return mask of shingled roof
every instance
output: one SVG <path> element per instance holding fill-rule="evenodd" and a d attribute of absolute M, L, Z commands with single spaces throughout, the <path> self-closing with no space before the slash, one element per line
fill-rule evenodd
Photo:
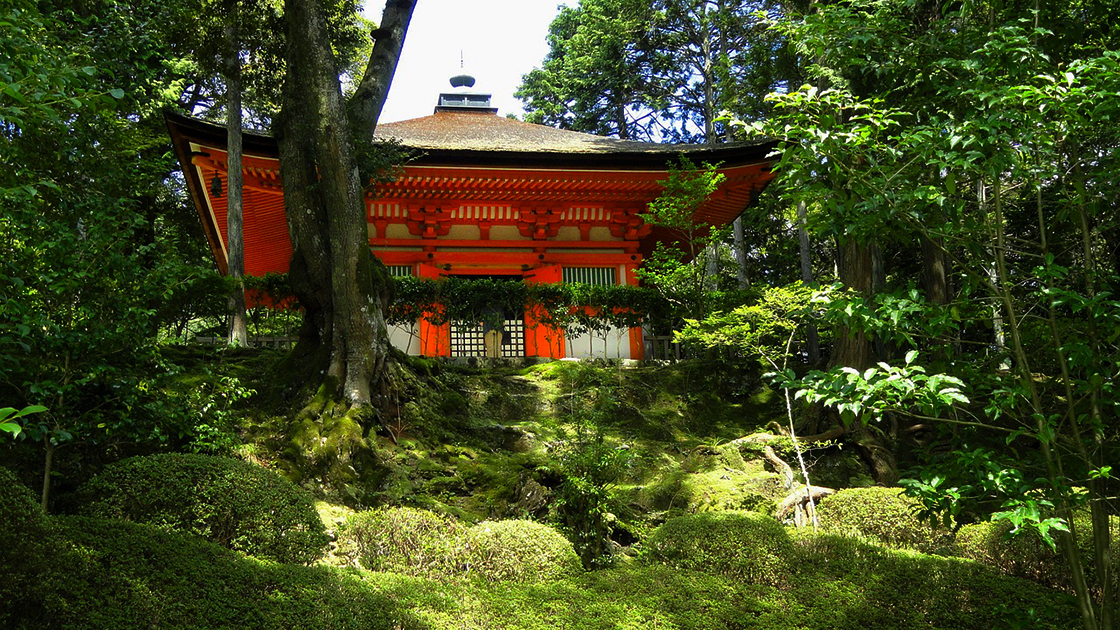
<path fill-rule="evenodd" d="M 378 125 L 376 136 L 380 139 L 392 138 L 400 141 L 403 145 L 420 149 L 458 149 L 496 151 L 534 151 L 564 153 L 663 152 L 662 145 L 609 138 L 514 120 L 487 113 L 441 111 L 428 116 Z"/>
<path fill-rule="evenodd" d="M 476 152 L 486 154 L 487 161 L 523 160 L 532 156 L 549 160 L 609 162 L 615 167 L 664 167 L 667 159 L 682 153 L 697 161 L 757 161 L 763 159 L 774 145 L 772 141 L 725 143 L 716 145 L 678 144 L 661 144 L 611 138 L 518 121 L 485 112 L 453 111 L 438 111 L 428 116 L 378 125 L 375 140 L 398 140 L 403 146 L 419 150 L 432 157 L 466 156 Z"/>

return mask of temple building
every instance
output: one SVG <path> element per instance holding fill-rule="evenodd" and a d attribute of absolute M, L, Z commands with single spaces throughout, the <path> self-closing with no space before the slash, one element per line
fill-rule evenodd
<path fill-rule="evenodd" d="M 377 125 L 379 139 L 395 139 L 417 156 L 402 167 L 393 182 L 375 185 L 365 196 L 370 250 L 395 274 L 432 278 L 463 276 L 550 283 L 638 284 L 635 271 L 657 241 L 671 236 L 644 223 L 640 216 L 660 193 L 669 168 L 683 154 L 695 163 L 716 163 L 726 179 L 696 214 L 695 220 L 725 226 L 739 216 L 771 178 L 767 156 L 773 144 L 666 145 L 606 138 L 498 117 L 488 94 L 474 91 L 471 77 L 457 76 L 451 91 L 441 94 L 432 116 Z M 455 322 L 439 327 L 420 320 L 415 326 L 390 331 L 394 344 L 410 353 L 431 356 L 578 357 L 643 358 L 645 349 L 642 329 L 616 330 L 605 336 L 570 335 L 536 324 L 524 313 L 508 313 L 497 345 L 479 322 Z M 246 275 L 286 272 L 292 252 L 284 210 L 277 145 L 269 135 L 244 134 L 244 250 Z M 169 113 L 167 120 L 174 147 L 219 269 L 226 273 L 226 198 L 221 189 L 226 178 L 225 127 Z"/>

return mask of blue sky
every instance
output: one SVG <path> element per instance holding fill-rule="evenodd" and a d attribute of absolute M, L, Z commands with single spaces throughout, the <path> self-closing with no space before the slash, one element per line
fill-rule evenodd
<path fill-rule="evenodd" d="M 521 114 L 521 103 L 512 96 L 524 74 L 540 64 L 548 50 L 546 40 L 548 27 L 561 4 L 575 5 L 577 0 L 418 0 L 406 39 L 401 59 L 380 121 L 388 122 L 431 115 L 439 92 L 450 89 L 448 78 L 459 71 L 460 50 L 465 61 L 466 70 L 477 79 L 475 90 L 493 93 L 493 105 L 499 108 L 499 115 Z M 367 0 L 365 14 L 370 20 L 379 21 L 384 4 L 384 0 Z"/>

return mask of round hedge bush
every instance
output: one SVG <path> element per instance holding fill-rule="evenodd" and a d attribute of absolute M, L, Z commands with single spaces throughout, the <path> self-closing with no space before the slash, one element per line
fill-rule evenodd
<path fill-rule="evenodd" d="M 646 561 L 661 563 L 674 567 L 721 575 L 758 584 L 776 585 L 784 581 L 790 570 L 794 551 L 792 542 L 783 526 L 767 515 L 743 511 L 708 512 L 671 519 L 656 529 L 646 543 L 643 556 Z"/>
<path fill-rule="evenodd" d="M 454 518 L 421 509 L 406 507 L 384 507 L 357 513 L 348 518 L 338 532 L 339 553 L 350 558 L 367 570 L 433 577 L 446 573 L 449 568 L 452 545 L 467 528 Z"/>
<path fill-rule="evenodd" d="M 43 604 L 38 592 L 41 586 L 40 574 L 49 568 L 54 553 L 62 543 L 52 522 L 43 511 L 35 495 L 8 469 L 0 467 L 0 520 L 4 538 L 0 545 L 0 590 L 0 627 L 13 627 L 18 619 L 38 618 L 42 614 Z"/>
<path fill-rule="evenodd" d="M 570 541 L 548 526 L 529 520 L 505 520 L 501 521 L 485 521 L 470 528 L 457 539 L 453 561 L 458 572 L 490 582 L 506 581 L 527 583 L 559 579 L 579 574 L 582 569 L 582 564 Z"/>
<path fill-rule="evenodd" d="M 990 521 L 966 525 L 957 532 L 956 549 L 958 555 L 995 568 L 1005 574 L 1034 581 L 1047 586 L 1072 592 L 1072 577 L 1067 564 L 1060 551 L 1051 550 L 1036 532 L 1025 532 L 1013 537 L 1009 536 L 1013 525 L 1008 521 Z M 1095 584 L 1097 568 L 1093 552 L 1090 515 L 1083 511 L 1075 514 L 1073 528 L 1077 533 L 1077 545 L 1086 569 L 1087 577 Z M 1120 517 L 1112 516 L 1109 521 L 1114 533 L 1110 552 L 1114 590 L 1120 587 L 1120 542 L 1114 534 L 1120 527 Z"/>
<path fill-rule="evenodd" d="M 339 552 L 369 570 L 398 573 L 438 579 L 465 577 L 489 581 L 534 582 L 561 578 L 579 573 L 582 565 L 571 543 L 555 530 L 537 522 L 522 520 L 487 521 L 469 528 L 454 518 L 426 510 L 407 507 L 383 507 L 350 516 L 339 532 Z"/>
<path fill-rule="evenodd" d="M 150 524 L 166 529 L 194 534 L 225 547 L 261 558 L 290 563 L 309 564 L 323 555 L 328 540 L 310 494 L 279 475 L 250 463 L 229 458 L 186 454 L 162 454 L 129 458 L 107 466 L 102 473 L 89 481 L 80 489 L 84 499 L 80 514 Z"/>
<path fill-rule="evenodd" d="M 846 489 L 825 497 L 819 502 L 817 514 L 823 532 L 867 538 L 889 546 L 912 549 L 929 553 L 948 550 L 952 543 L 952 533 L 945 529 L 933 527 L 917 518 L 918 502 L 904 494 L 901 488 L 868 487 Z"/>

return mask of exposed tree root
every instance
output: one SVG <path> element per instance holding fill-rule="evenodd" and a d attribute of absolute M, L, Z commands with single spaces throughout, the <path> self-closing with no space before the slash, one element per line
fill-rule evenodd
<path fill-rule="evenodd" d="M 797 527 L 801 527 L 812 521 L 813 517 L 812 511 L 817 501 L 823 497 L 836 493 L 834 489 L 818 486 L 803 486 L 790 493 L 778 506 L 774 516 L 780 521 L 784 521 L 792 517 Z"/>

